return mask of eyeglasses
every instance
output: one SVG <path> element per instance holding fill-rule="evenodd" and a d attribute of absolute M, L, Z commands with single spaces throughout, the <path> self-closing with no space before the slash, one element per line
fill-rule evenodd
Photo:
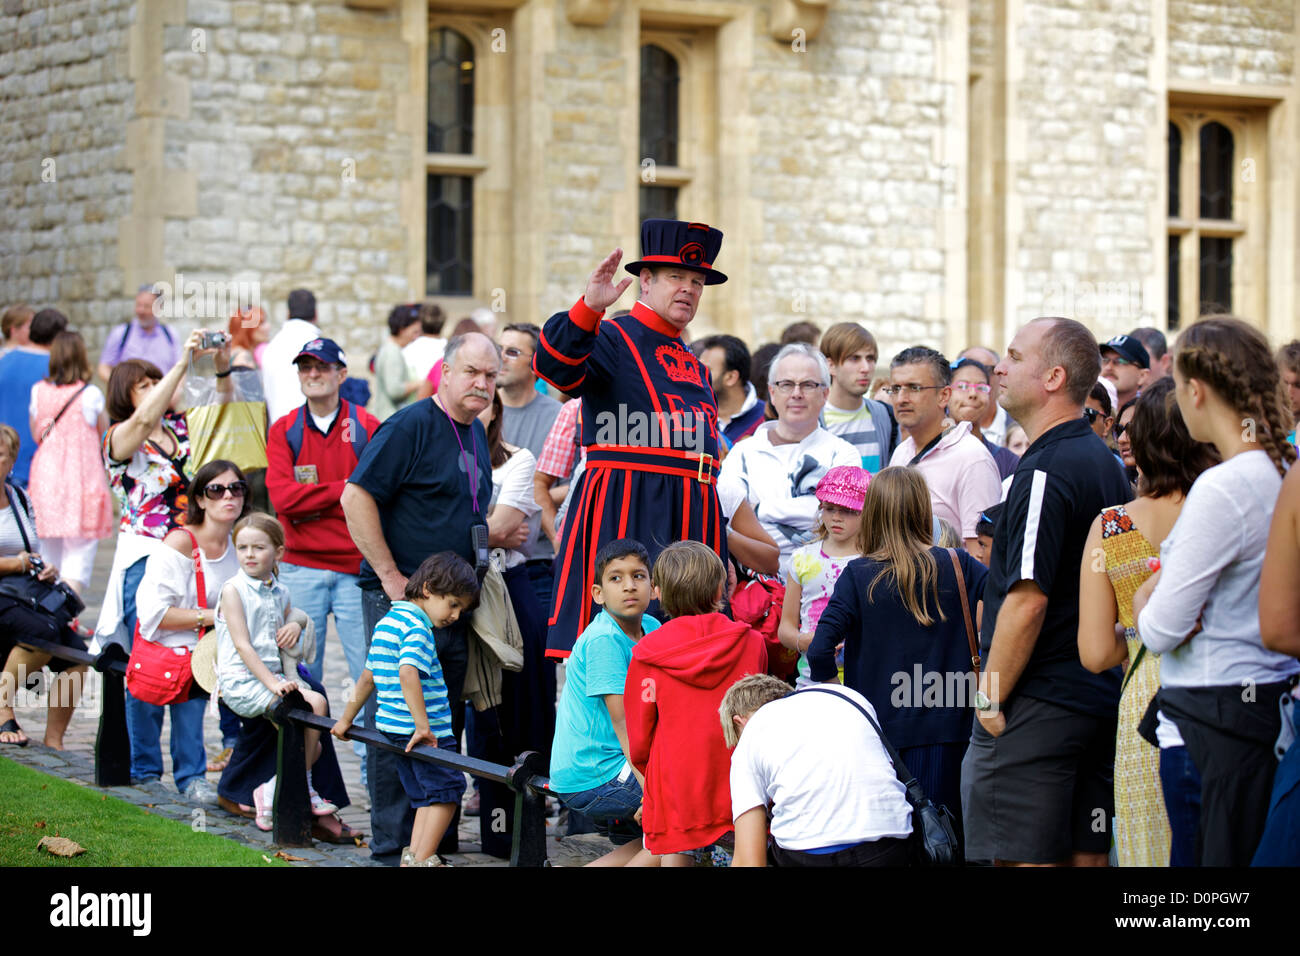
<path fill-rule="evenodd" d="M 991 390 L 991 386 L 984 383 L 980 383 L 961 381 L 952 383 L 952 388 L 958 391 L 963 392 L 973 390 L 981 394 L 990 394 Z"/>
<path fill-rule="evenodd" d="M 507 347 L 502 349 L 503 356 L 507 358 L 514 359 L 521 357 L 523 354 L 520 349 L 513 347 Z"/>
<path fill-rule="evenodd" d="M 1123 366 L 1134 365 L 1136 363 L 1115 353 L 1112 353 L 1102 357 L 1102 366 L 1104 367 L 1108 364 Z"/>
<path fill-rule="evenodd" d="M 203 491 L 205 497 L 211 500 L 220 500 L 229 492 L 234 498 L 241 498 L 247 495 L 249 488 L 248 484 L 244 481 L 237 480 L 227 485 L 213 483 L 206 486 Z"/>
<path fill-rule="evenodd" d="M 802 394 L 809 394 L 816 390 L 826 388 L 822 383 L 813 381 L 806 381 L 796 382 L 785 380 L 772 383 L 771 388 L 774 392 L 784 395 L 790 394 L 797 388 Z"/>
<path fill-rule="evenodd" d="M 891 396 L 895 396 L 905 391 L 914 396 L 919 395 L 923 390 L 940 389 L 946 386 L 923 386 L 915 384 L 898 386 L 886 386 L 881 389 L 883 393 Z"/>

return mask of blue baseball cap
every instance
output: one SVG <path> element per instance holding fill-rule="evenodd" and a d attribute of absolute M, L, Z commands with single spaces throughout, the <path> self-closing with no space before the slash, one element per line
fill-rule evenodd
<path fill-rule="evenodd" d="M 347 365 L 344 352 L 337 343 L 327 338 L 315 338 L 305 344 L 294 360 L 295 364 L 303 357 L 310 357 L 326 364 L 335 364 L 345 367 Z"/>

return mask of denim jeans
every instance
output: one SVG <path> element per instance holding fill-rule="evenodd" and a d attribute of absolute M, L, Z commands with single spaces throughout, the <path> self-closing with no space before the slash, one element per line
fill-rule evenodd
<path fill-rule="evenodd" d="M 410 842 L 414 813 L 398 775 L 398 765 L 405 757 L 379 748 L 369 748 L 367 752 L 367 788 L 371 802 L 371 856 L 384 857 L 397 853 Z M 461 696 L 467 668 L 466 622 L 463 618 L 450 628 L 434 630 L 435 644 L 452 712 L 453 736 L 459 740 L 464 729 L 465 709 Z M 375 626 L 391 607 L 391 602 L 382 589 L 361 589 L 362 608 L 368 645 Z M 365 707 L 367 726 L 373 726 L 377 698 L 372 694 Z"/>
<path fill-rule="evenodd" d="M 316 658 L 308 664 L 308 670 L 317 682 L 323 682 L 323 669 L 327 631 L 327 615 L 332 612 L 353 685 L 357 683 L 365 666 L 369 629 L 365 627 L 357 575 L 287 563 L 279 566 L 279 579 L 290 592 L 292 606 L 303 611 L 312 620 L 316 635 Z M 364 785 L 366 779 L 365 748 L 360 742 L 352 741 L 353 752 L 362 760 Z M 364 717 L 360 715 L 355 726 L 362 727 L 369 726 Z"/>
<path fill-rule="evenodd" d="M 1194 867 L 1198 865 L 1197 840 L 1200 818 L 1202 781 L 1199 773 L 1186 747 L 1181 746 L 1160 749 L 1159 770 L 1165 806 L 1171 830 L 1171 850 L 1169 866 L 1174 867 Z"/>
<path fill-rule="evenodd" d="M 171 705 L 171 737 L 170 742 L 174 777 L 178 791 L 183 793 L 192 779 L 205 777 L 207 761 L 203 740 L 203 720 L 208 701 L 200 699 Z M 161 779 L 164 770 L 161 751 L 161 737 L 164 707 L 137 700 L 128 691 L 126 695 L 126 716 L 131 755 L 130 777 Z M 123 609 L 127 632 L 133 641 L 137 620 L 136 593 L 144 575 L 147 558 L 142 558 L 126 569 L 123 576 Z"/>

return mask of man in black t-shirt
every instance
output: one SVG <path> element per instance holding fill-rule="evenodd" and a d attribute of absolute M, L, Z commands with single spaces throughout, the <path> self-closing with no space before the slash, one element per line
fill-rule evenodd
<path fill-rule="evenodd" d="M 1090 523 L 1104 507 L 1129 501 L 1131 494 L 1107 448 L 1082 415 L 1083 405 L 1101 369 L 1096 340 L 1084 326 L 1066 318 L 1039 318 L 1019 330 L 995 371 L 1001 383 L 1001 405 L 1023 426 L 1031 442 L 1014 475 L 995 528 L 992 558 L 985 591 L 981 641 L 985 666 L 976 700 L 977 721 L 961 773 L 967 859 L 1006 863 L 1105 865 L 1111 838 L 1114 752 L 1119 686 L 1115 671 L 1093 675 L 1080 664 L 1077 647 L 1080 566 Z"/>

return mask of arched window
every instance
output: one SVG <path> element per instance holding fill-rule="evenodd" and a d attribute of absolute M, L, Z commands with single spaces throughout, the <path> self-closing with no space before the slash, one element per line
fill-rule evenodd
<path fill-rule="evenodd" d="M 679 190 L 676 185 L 659 183 L 657 173 L 658 167 L 677 167 L 679 162 L 680 119 L 679 115 L 681 75 L 678 60 L 666 50 L 654 43 L 641 46 L 639 122 L 639 133 L 642 175 L 640 194 L 640 218 L 675 218 Z"/>
<path fill-rule="evenodd" d="M 1247 129 L 1240 115 L 1195 109 L 1171 110 L 1168 149 L 1169 216 L 1168 233 L 1168 326 L 1173 331 L 1184 321 L 1209 311 L 1218 312 L 1233 309 L 1233 264 L 1237 243 L 1248 241 L 1246 225 L 1234 217 L 1235 154 L 1237 135 Z"/>
<path fill-rule="evenodd" d="M 433 30 L 430 34 L 428 68 L 428 117 L 427 152 L 469 154 L 473 152 L 474 49 L 466 38 L 452 29 L 443 27 Z"/>
<path fill-rule="evenodd" d="M 426 176 L 426 295 L 470 295 L 473 289 L 473 177 L 446 172 L 430 172 Z M 428 62 L 427 153 L 468 155 L 473 152 L 474 114 L 474 48 L 465 36 L 447 27 L 432 29 L 429 37 Z"/>
<path fill-rule="evenodd" d="M 1212 121 L 1203 125 L 1200 130 L 1200 219 L 1232 220 L 1232 192 L 1234 144 L 1232 134 L 1224 125 Z"/>
<path fill-rule="evenodd" d="M 1168 216 L 1178 218 L 1180 206 L 1180 175 L 1181 165 L 1182 135 L 1180 129 L 1172 122 L 1168 126 Z"/>

